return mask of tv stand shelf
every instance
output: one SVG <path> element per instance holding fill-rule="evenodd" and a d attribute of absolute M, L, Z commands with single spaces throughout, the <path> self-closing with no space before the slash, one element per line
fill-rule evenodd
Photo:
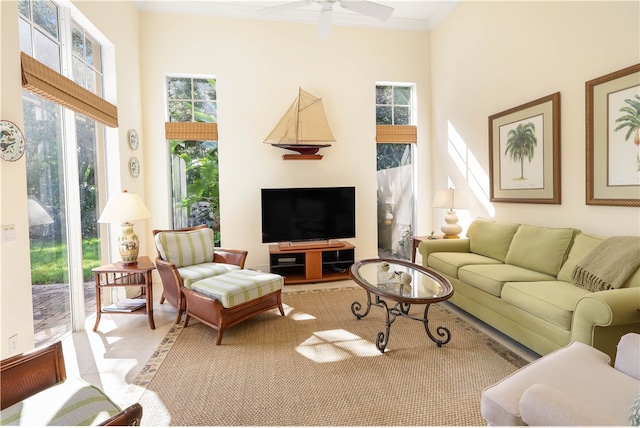
<path fill-rule="evenodd" d="M 295 250 L 281 250 L 279 244 L 269 245 L 269 254 L 270 272 L 282 275 L 285 279 L 285 285 L 343 280 L 349 279 L 349 268 L 355 261 L 355 247 L 347 241 L 340 241 L 344 245 L 333 248 L 324 247 L 316 248 L 302 248 Z"/>

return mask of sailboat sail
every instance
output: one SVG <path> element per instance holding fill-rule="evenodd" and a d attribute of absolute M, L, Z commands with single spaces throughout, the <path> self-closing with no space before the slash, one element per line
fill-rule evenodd
<path fill-rule="evenodd" d="M 336 141 L 330 129 L 321 100 L 299 87 L 299 95 L 269 135 L 265 138 L 264 143 L 283 148 L 305 153 L 316 152 L 320 148 L 329 146 Z"/>

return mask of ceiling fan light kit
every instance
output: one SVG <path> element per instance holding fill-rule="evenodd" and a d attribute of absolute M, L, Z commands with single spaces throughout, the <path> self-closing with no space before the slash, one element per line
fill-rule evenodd
<path fill-rule="evenodd" d="M 318 35 L 318 39 L 324 39 L 329 36 L 333 12 L 333 7 L 336 3 L 343 8 L 350 11 L 367 16 L 382 20 L 386 20 L 392 15 L 394 8 L 380 4 L 365 0 L 299 0 L 261 9 L 257 12 L 262 15 L 267 15 L 275 13 L 279 13 L 311 5 L 315 3 L 320 5 L 321 8 L 319 18 Z"/>

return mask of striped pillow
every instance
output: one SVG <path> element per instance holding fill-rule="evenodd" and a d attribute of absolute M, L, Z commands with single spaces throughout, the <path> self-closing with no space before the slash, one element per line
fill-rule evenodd
<path fill-rule="evenodd" d="M 212 262 L 214 258 L 214 236 L 211 228 L 197 230 L 184 232 L 161 232 L 155 235 L 155 243 L 162 259 L 174 264 L 178 267 L 186 266 L 208 262 Z"/>
<path fill-rule="evenodd" d="M 0 411 L 0 425 L 27 426 L 79 426 L 96 425 L 119 413 L 122 410 L 99 389 L 79 378 L 70 378 L 65 381 L 44 390 L 26 399 Z"/>

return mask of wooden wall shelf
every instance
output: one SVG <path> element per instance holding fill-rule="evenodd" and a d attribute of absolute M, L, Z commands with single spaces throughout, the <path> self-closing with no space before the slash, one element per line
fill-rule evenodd
<path fill-rule="evenodd" d="M 286 154 L 282 156 L 283 160 L 319 160 L 323 158 L 323 155 L 315 154 Z"/>

